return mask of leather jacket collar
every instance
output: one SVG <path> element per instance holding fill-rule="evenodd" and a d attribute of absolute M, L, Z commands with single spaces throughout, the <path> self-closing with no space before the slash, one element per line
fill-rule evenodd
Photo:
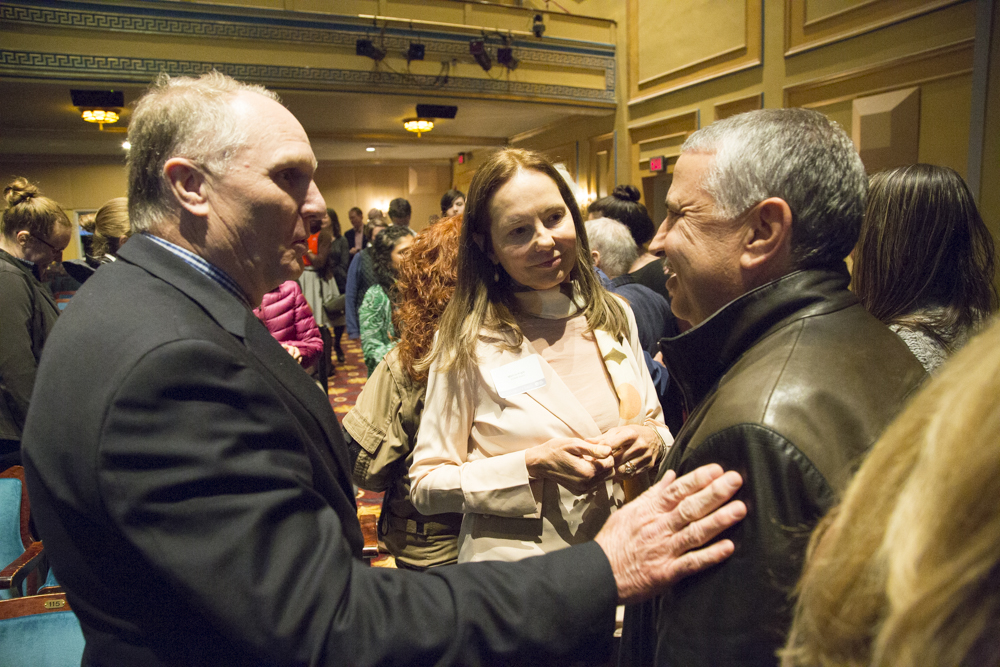
<path fill-rule="evenodd" d="M 725 373 L 744 353 L 769 334 L 794 322 L 808 317 L 837 311 L 858 303 L 857 298 L 847 288 L 851 278 L 844 263 L 838 267 L 796 271 L 750 291 L 726 305 L 699 325 L 676 337 L 660 339 L 664 362 L 672 378 L 680 388 L 689 412 L 713 389 Z"/>

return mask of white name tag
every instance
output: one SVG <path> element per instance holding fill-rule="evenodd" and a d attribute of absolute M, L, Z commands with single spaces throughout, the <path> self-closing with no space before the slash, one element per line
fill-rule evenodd
<path fill-rule="evenodd" d="M 545 386 L 546 382 L 537 354 L 492 370 L 491 373 L 497 393 L 501 398 L 505 398 Z"/>

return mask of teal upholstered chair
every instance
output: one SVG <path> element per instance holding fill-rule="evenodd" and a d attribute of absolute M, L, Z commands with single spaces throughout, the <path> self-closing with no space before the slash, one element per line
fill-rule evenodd
<path fill-rule="evenodd" d="M 0 665 L 43 667 L 78 667 L 81 663 L 85 642 L 78 620 L 70 608 L 64 594 L 56 594 L 31 596 L 0 601 Z"/>
<path fill-rule="evenodd" d="M 35 540 L 30 532 L 30 509 L 24 478 L 24 469 L 20 466 L 14 466 L 0 473 L 0 600 L 34 593 L 38 583 L 33 576 L 29 578 L 44 562 L 43 547 L 41 542 Z"/>

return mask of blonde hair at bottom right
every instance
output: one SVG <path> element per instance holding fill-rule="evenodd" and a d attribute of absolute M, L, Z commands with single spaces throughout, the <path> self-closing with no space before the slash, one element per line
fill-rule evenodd
<path fill-rule="evenodd" d="M 781 653 L 782 667 L 849 665 L 908 667 L 1000 664 L 1000 321 L 996 321 L 942 367 L 890 426 L 865 459 L 839 505 L 818 526 L 811 539 L 788 642 Z"/>

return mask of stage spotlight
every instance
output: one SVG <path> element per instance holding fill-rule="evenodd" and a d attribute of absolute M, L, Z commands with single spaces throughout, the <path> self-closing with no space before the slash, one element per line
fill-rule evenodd
<path fill-rule="evenodd" d="M 420 60 L 420 61 L 424 60 L 425 54 L 425 45 L 420 43 L 411 42 L 406 55 L 407 61 Z"/>
<path fill-rule="evenodd" d="M 362 56 L 368 57 L 376 61 L 380 61 L 385 57 L 386 53 L 383 49 L 376 47 L 370 39 L 360 39 L 356 41 L 356 54 Z"/>
<path fill-rule="evenodd" d="M 484 71 L 489 71 L 492 66 L 492 60 L 486 48 L 483 40 L 473 40 L 469 42 L 470 52 L 476 61 Z"/>
<path fill-rule="evenodd" d="M 501 47 L 497 49 L 497 62 L 510 70 L 515 70 L 519 63 L 519 59 L 514 58 L 512 48 L 508 47 Z"/>
<path fill-rule="evenodd" d="M 544 23 L 542 14 L 536 14 L 533 19 L 532 30 L 536 38 L 541 38 L 545 31 L 546 27 Z"/>

